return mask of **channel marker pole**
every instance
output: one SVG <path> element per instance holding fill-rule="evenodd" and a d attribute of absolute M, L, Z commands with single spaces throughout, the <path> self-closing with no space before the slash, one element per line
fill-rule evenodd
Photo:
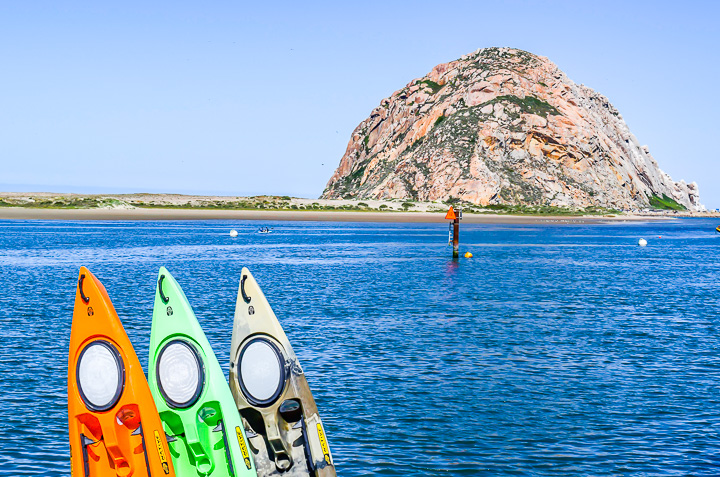
<path fill-rule="evenodd" d="M 462 211 L 461 207 L 456 210 L 451 206 L 446 215 L 444 219 L 453 220 L 453 236 L 452 240 L 453 252 L 453 258 L 459 258 L 459 224 L 462 217 Z"/>

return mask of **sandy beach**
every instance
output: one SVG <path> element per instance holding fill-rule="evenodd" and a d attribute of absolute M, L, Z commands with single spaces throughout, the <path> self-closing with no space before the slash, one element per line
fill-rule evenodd
<path fill-rule="evenodd" d="M 0 212 L 0 220 L 106 220 L 110 221 L 135 220 L 245 220 L 268 221 L 323 221 L 356 222 L 390 222 L 445 223 L 444 214 L 435 212 L 398 212 L 346 211 L 310 211 L 302 210 L 294 211 L 182 209 L 169 209 L 135 208 L 131 209 L 113 208 L 61 209 L 17 207 L 1 207 Z M 491 214 L 464 214 L 462 223 L 511 224 L 559 223 L 575 224 L 653 220 L 666 220 L 671 218 L 654 216 L 650 217 L 625 215 L 611 217 L 599 216 L 526 216 Z"/>

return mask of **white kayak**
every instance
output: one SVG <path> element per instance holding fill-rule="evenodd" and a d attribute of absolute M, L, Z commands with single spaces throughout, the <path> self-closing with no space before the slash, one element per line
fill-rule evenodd
<path fill-rule="evenodd" d="M 333 477 L 337 475 L 321 419 L 303 371 L 282 327 L 257 283 L 247 268 L 243 267 L 236 307 L 231 344 L 230 385 L 236 403 L 244 421 L 258 476 L 304 476 Z"/>

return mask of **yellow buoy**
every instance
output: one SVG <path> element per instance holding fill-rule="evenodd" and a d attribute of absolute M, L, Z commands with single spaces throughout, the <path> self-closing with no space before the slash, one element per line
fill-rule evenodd
<path fill-rule="evenodd" d="M 473 256 L 473 254 L 469 252 L 466 252 L 464 255 L 465 258 L 472 258 Z"/>

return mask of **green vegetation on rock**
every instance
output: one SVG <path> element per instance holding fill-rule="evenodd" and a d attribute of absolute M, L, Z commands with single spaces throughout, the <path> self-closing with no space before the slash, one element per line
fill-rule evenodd
<path fill-rule="evenodd" d="M 433 96 L 435 94 L 443 88 L 443 85 L 440 85 L 430 80 L 423 80 L 418 82 L 418 84 L 424 84 L 428 86 L 432 91 Z"/>
<path fill-rule="evenodd" d="M 506 102 L 519 106 L 522 112 L 540 116 L 555 115 L 560 115 L 559 111 L 554 107 L 548 103 L 530 95 L 521 98 L 513 95 L 503 95 L 492 99 L 481 106 L 492 104 Z"/>
<path fill-rule="evenodd" d="M 664 194 L 663 193 L 662 197 L 656 196 L 658 195 L 653 195 L 649 200 L 651 207 L 658 209 L 665 210 L 683 211 L 688 209 L 677 202 L 673 199 Z"/>

